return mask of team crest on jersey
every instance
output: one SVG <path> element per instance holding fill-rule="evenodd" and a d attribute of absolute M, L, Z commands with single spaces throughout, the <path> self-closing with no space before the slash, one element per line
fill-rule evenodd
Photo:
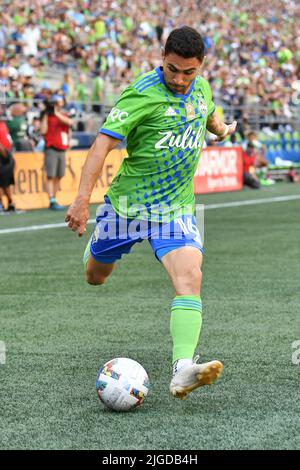
<path fill-rule="evenodd" d="M 204 98 L 200 97 L 199 96 L 198 104 L 198 108 L 200 113 L 205 117 L 206 115 L 208 110 Z"/>
<path fill-rule="evenodd" d="M 187 121 L 195 119 L 196 115 L 194 106 L 190 103 L 188 103 L 185 105 L 186 113 L 186 117 Z"/>

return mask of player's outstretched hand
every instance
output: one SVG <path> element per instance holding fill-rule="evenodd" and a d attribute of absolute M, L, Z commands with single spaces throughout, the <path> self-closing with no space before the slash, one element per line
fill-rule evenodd
<path fill-rule="evenodd" d="M 236 130 L 237 125 L 237 121 L 235 119 L 231 124 L 227 125 L 226 131 L 225 131 L 223 135 L 216 138 L 216 141 L 220 142 L 221 141 L 222 141 L 227 137 L 234 133 Z"/>
<path fill-rule="evenodd" d="M 80 199 L 75 199 L 74 203 L 69 207 L 64 221 L 68 223 L 68 227 L 74 232 L 78 231 L 77 232 L 80 237 L 85 233 L 86 229 L 86 225 L 89 218 L 89 214 L 88 205 Z"/>

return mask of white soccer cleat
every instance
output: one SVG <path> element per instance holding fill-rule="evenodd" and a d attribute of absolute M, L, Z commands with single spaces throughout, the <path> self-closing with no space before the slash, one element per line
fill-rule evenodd
<path fill-rule="evenodd" d="M 200 386 L 212 384 L 221 374 L 223 369 L 223 365 L 219 360 L 215 360 L 205 363 L 199 364 L 194 363 L 182 369 L 174 375 L 171 381 L 170 386 L 170 392 L 174 397 L 182 399 L 186 399 L 189 393 Z"/>

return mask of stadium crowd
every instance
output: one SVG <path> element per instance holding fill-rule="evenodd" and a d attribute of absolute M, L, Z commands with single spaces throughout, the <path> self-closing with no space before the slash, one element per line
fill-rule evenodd
<path fill-rule="evenodd" d="M 172 28 L 184 25 L 192 26 L 202 34 L 206 48 L 206 56 L 201 73 L 210 82 L 214 95 L 214 101 L 223 108 L 234 107 L 232 118 L 237 119 L 239 126 L 238 130 L 244 141 L 251 128 L 249 114 L 254 110 L 267 117 L 279 117 L 287 121 L 299 112 L 300 98 L 300 33 L 298 27 L 300 16 L 300 3 L 295 0 L 254 0 L 250 2 L 243 0 L 213 0 L 206 2 L 199 0 L 162 0 L 158 3 L 148 0 L 25 0 L 5 0 L 0 3 L 0 121 L 6 121 L 14 150 L 43 150 L 45 145 L 41 130 L 43 112 L 53 96 L 62 96 L 70 118 L 81 116 L 86 112 L 103 113 L 103 104 L 111 106 L 124 87 L 142 73 L 148 71 L 161 64 L 161 49 Z M 89 120 L 76 118 L 77 130 L 84 130 Z M 91 119 L 99 125 L 100 117 Z"/>
<path fill-rule="evenodd" d="M 10 0 L 1 2 L 0 41 L 0 77 L 1 89 L 9 99 L 28 99 L 44 97 L 52 87 L 59 88 L 69 101 L 80 101 L 83 105 L 89 101 L 111 104 L 122 88 L 140 74 L 153 68 L 160 64 L 160 49 L 169 33 L 175 27 L 185 24 L 197 28 L 204 38 L 207 50 L 207 54 L 202 73 L 210 81 L 216 102 L 222 105 L 243 106 L 248 105 L 263 106 L 270 105 L 273 114 L 289 118 L 298 104 L 300 57 L 300 35 L 298 27 L 300 16 L 300 4 L 296 1 L 284 0 L 254 1 L 220 0 L 205 2 L 198 0 L 163 0 L 157 4 L 149 0 L 65 0 L 61 1 L 39 0 Z M 61 84 L 52 84 L 43 80 L 46 67 L 65 69 L 65 77 Z M 247 110 L 234 116 L 247 123 Z M 76 73 L 77 79 L 72 78 L 72 72 Z"/>

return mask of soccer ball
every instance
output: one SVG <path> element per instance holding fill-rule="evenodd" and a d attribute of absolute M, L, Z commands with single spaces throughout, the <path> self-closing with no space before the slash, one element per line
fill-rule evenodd
<path fill-rule="evenodd" d="M 98 396 L 102 403 L 107 407 L 116 411 L 127 411 L 133 408 L 139 407 L 144 401 L 149 391 L 149 380 L 146 370 L 137 362 L 128 358 L 115 358 L 106 363 L 99 371 L 96 383 L 96 388 Z"/>

